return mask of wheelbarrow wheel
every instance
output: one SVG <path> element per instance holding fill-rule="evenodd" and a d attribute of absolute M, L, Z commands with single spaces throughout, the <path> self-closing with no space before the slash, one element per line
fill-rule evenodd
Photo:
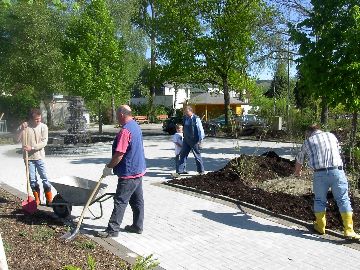
<path fill-rule="evenodd" d="M 53 198 L 52 205 L 52 207 L 55 214 L 61 218 L 65 218 L 71 214 L 72 206 L 71 204 L 66 201 L 58 194 Z"/>

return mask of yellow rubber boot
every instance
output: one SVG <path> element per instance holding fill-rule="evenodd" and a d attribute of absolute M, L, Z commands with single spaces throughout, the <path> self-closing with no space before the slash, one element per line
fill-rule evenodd
<path fill-rule="evenodd" d="M 356 234 L 353 228 L 353 225 L 352 212 L 342 212 L 341 215 L 343 221 L 344 229 L 344 236 L 349 239 L 355 239 L 360 240 L 360 235 Z"/>
<path fill-rule="evenodd" d="M 326 220 L 326 212 L 317 212 L 319 213 L 315 213 L 316 221 L 314 223 L 314 227 L 315 231 L 319 233 L 320 235 L 324 235 L 325 234 Z"/>

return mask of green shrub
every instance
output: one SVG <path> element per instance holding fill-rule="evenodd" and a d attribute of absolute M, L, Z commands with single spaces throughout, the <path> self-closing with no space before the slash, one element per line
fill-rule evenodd
<path fill-rule="evenodd" d="M 87 258 L 87 269 L 90 270 L 95 270 L 96 268 L 96 263 L 94 257 L 93 259 L 91 255 L 90 254 Z M 70 265 L 66 265 L 68 266 L 63 267 L 63 270 L 83 270 L 79 267 Z"/>
<path fill-rule="evenodd" d="M 137 105 L 132 105 L 131 107 L 133 116 L 138 115 L 143 115 L 147 116 L 149 113 L 149 108 L 147 104 L 141 104 Z"/>
<path fill-rule="evenodd" d="M 136 258 L 136 262 L 135 263 L 131 269 L 134 270 L 151 270 L 155 268 L 159 265 L 159 262 L 155 259 L 153 259 L 153 255 L 152 254 L 146 257 L 142 257 L 140 256 Z"/>
<path fill-rule="evenodd" d="M 10 244 L 3 240 L 3 245 L 5 253 L 11 252 L 12 250 L 12 246 Z"/>
<path fill-rule="evenodd" d="M 39 107 L 40 103 L 40 100 L 38 100 L 34 91 L 32 87 L 28 87 L 17 91 L 17 92 L 12 95 L 4 96 L 0 95 L 0 104 L 1 112 L 5 113 L 4 117 L 7 121 L 8 130 L 12 130 L 16 129 L 21 122 L 27 119 L 27 115 L 31 108 L 35 107 Z"/>
<path fill-rule="evenodd" d="M 50 228 L 46 227 L 41 227 L 39 228 L 38 228 L 33 236 L 33 239 L 37 241 L 46 241 L 52 239 L 55 234 L 54 230 Z"/>
<path fill-rule="evenodd" d="M 96 246 L 94 242 L 90 241 L 83 241 L 81 242 L 75 242 L 74 244 L 78 247 L 82 249 L 86 249 L 90 250 L 95 249 Z"/>
<path fill-rule="evenodd" d="M 170 109 L 166 107 L 163 105 L 159 105 L 155 107 L 155 115 L 168 115 L 170 113 Z"/>
<path fill-rule="evenodd" d="M 144 257 L 138 256 L 136 259 L 135 263 L 131 268 L 131 270 L 151 270 L 155 268 L 159 265 L 159 262 L 155 259 L 153 259 L 153 255 L 151 254 L 150 256 Z M 90 270 L 96 270 L 96 262 L 94 258 L 90 255 L 87 258 L 87 269 Z M 82 269 L 76 266 L 71 265 L 67 265 L 62 268 L 64 270 L 82 270 Z M 119 266 L 119 270 L 124 269 L 128 269 L 127 264 L 124 262 L 120 262 Z"/>

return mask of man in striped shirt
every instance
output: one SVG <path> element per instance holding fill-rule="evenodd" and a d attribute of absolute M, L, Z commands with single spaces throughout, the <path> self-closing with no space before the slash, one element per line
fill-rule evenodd
<path fill-rule="evenodd" d="M 330 187 L 339 208 L 343 222 L 344 228 L 344 236 L 351 239 L 360 239 L 360 235 L 356 234 L 353 229 L 352 210 L 348 193 L 348 182 L 343 169 L 343 163 L 340 154 L 340 147 L 337 139 L 332 133 L 321 131 L 318 125 L 314 124 L 309 127 L 307 131 L 307 138 L 301 148 L 296 158 L 295 173 L 296 177 L 301 175 L 302 164 L 304 163 L 305 156 L 307 156 L 309 165 L 314 171 L 313 182 L 313 191 L 315 196 L 314 203 L 314 211 L 316 219 L 314 223 L 314 229 L 321 234 L 325 234 L 326 218 L 327 193 Z"/>

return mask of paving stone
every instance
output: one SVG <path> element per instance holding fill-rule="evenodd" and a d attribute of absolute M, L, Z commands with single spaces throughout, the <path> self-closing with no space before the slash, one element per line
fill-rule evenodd
<path fill-rule="evenodd" d="M 358 269 L 360 265 L 360 252 L 330 240 L 317 237 L 308 232 L 294 229 L 263 218 L 242 213 L 239 209 L 220 203 L 216 200 L 206 200 L 201 194 L 197 197 L 172 190 L 154 184 L 165 180 L 173 170 L 173 146 L 169 136 L 150 136 L 144 138 L 145 151 L 149 168 L 148 173 L 144 178 L 145 216 L 144 233 L 140 235 L 123 232 L 113 240 L 137 254 L 145 256 L 152 254 L 159 259 L 162 267 L 169 270 L 186 269 L 236 269 L 340 269 Z M 206 170 L 216 170 L 224 166 L 226 162 L 240 153 L 251 154 L 255 152 L 259 154 L 274 148 L 280 155 L 288 157 L 293 154 L 293 144 L 243 141 L 208 138 L 203 151 Z M 46 164 L 50 178 L 60 177 L 64 175 L 73 175 L 96 181 L 101 174 L 103 166 L 109 160 L 110 152 L 79 157 L 46 157 Z M 14 146 L 0 146 L 0 157 L 1 163 L 0 180 L 23 192 L 26 191 L 24 166 L 20 156 L 14 152 Z M 84 220 L 83 228 L 90 230 L 101 230 L 105 229 L 113 207 L 113 201 L 109 200 L 103 203 L 104 217 L 98 220 Z M 117 179 L 113 175 L 103 181 L 108 185 L 107 191 L 111 192 L 115 191 Z M 122 227 L 132 222 L 132 215 L 130 207 L 127 208 Z M 194 160 L 191 156 L 188 161 L 190 172 L 195 170 Z M 73 216 L 81 215 L 82 207 L 73 207 Z M 99 213 L 95 206 L 94 212 Z"/>

